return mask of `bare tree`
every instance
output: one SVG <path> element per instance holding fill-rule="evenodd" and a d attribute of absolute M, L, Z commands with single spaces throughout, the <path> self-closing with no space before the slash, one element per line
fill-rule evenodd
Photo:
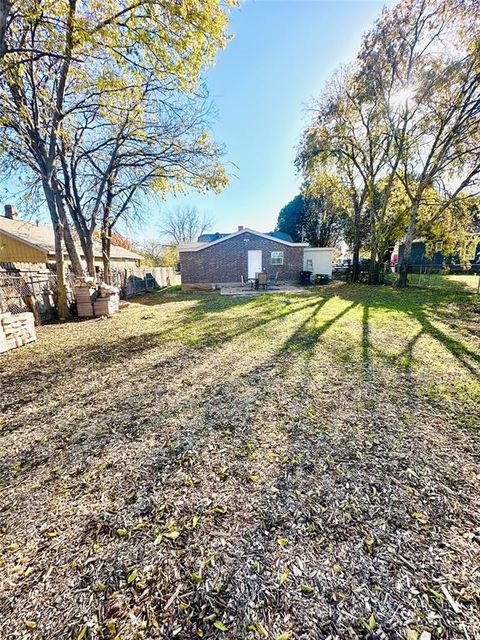
<path fill-rule="evenodd" d="M 163 255 L 168 245 L 166 245 L 157 240 L 152 238 L 152 239 L 145 240 L 139 248 L 139 250 L 144 257 L 148 265 L 153 266 L 162 266 L 162 261 Z"/>
<path fill-rule="evenodd" d="M 60 318 L 65 316 L 67 302 L 64 277 L 64 243 L 67 249 L 74 272 L 84 274 L 67 218 L 64 170 L 59 155 L 66 146 L 67 154 L 81 118 L 97 107 L 104 96 L 115 94 L 120 102 L 125 91 L 135 85 L 140 104 L 142 87 L 153 77 L 160 83 L 170 83 L 179 94 L 195 95 L 202 72 L 213 60 L 218 48 L 226 43 L 227 12 L 220 0 L 183 6 L 162 0 L 105 0 L 99 3 L 92 0 L 56 2 L 41 0 L 0 0 L 0 153 L 34 176 L 43 189 L 54 230 L 58 288 L 58 309 Z M 103 228 L 108 229 L 121 208 L 130 210 L 134 194 L 125 190 L 122 201 L 114 179 L 124 175 L 117 166 L 103 176 L 109 188 L 104 190 L 97 207 L 103 211 Z M 82 232 L 90 233 L 91 227 Z"/>
<path fill-rule="evenodd" d="M 164 213 L 160 227 L 161 233 L 172 243 L 176 245 L 187 242 L 193 242 L 201 235 L 211 227 L 213 223 L 213 218 L 206 213 L 200 214 L 196 208 L 191 206 L 177 207 Z"/>
<path fill-rule="evenodd" d="M 205 131 L 209 123 L 210 109 L 206 92 L 198 90 L 194 95 L 184 96 L 166 83 L 159 84 L 155 78 L 151 78 L 141 86 L 126 89 L 121 97 L 116 95 L 113 100 L 107 96 L 101 100 L 97 108 L 90 108 L 75 118 L 75 123 L 69 126 L 74 134 L 63 138 L 58 153 L 62 168 L 62 187 L 65 200 L 82 245 L 90 274 L 94 276 L 93 240 L 96 229 L 100 229 L 105 281 L 109 281 L 109 266 L 111 239 L 115 226 L 120 218 L 138 224 L 144 216 L 146 195 L 157 195 L 187 187 L 202 191 L 222 189 L 226 182 L 226 175 L 220 163 L 222 148 L 212 142 Z"/>

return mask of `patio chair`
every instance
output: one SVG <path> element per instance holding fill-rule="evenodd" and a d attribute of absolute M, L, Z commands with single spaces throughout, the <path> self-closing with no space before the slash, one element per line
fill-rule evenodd
<path fill-rule="evenodd" d="M 257 274 L 257 288 L 263 287 L 266 291 L 268 282 L 267 278 L 267 274 L 265 272 L 261 272 Z"/>
<path fill-rule="evenodd" d="M 268 277 L 267 286 L 269 288 L 276 288 L 278 285 L 278 279 L 279 273 L 277 270 L 274 277 L 270 276 Z"/>

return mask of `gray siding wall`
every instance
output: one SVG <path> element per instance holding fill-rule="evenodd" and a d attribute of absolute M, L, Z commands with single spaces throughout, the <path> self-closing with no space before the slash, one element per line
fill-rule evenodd
<path fill-rule="evenodd" d="M 182 285 L 203 285 L 209 288 L 212 284 L 233 283 L 241 282 L 241 275 L 246 281 L 248 274 L 248 250 L 262 250 L 263 269 L 270 276 L 274 276 L 278 272 L 279 280 L 287 282 L 299 282 L 299 273 L 303 268 L 303 247 L 293 247 L 278 242 L 273 239 L 266 239 L 247 232 L 221 242 L 211 247 L 207 247 L 199 251 L 181 251 L 180 256 L 180 264 Z M 271 265 L 271 251 L 284 251 L 284 265 Z"/>

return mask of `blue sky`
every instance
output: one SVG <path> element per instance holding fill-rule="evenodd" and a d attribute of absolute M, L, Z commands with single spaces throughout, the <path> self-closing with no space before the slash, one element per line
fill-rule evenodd
<path fill-rule="evenodd" d="M 270 0 L 251 0 L 232 11 L 230 31 L 235 35 L 225 50 L 219 53 L 216 65 L 206 73 L 206 83 L 219 114 L 212 131 L 217 141 L 223 143 L 226 149 L 225 161 L 236 165 L 230 184 L 221 194 L 207 197 L 192 193 L 184 197 L 170 198 L 160 205 L 150 203 L 150 211 L 143 237 L 156 237 L 160 209 L 187 203 L 211 214 L 215 220 L 213 231 L 233 231 L 241 224 L 263 231 L 273 230 L 279 210 L 298 192 L 299 181 L 294 168 L 295 150 L 307 118 L 306 109 L 312 99 L 320 93 L 325 83 L 338 67 L 354 58 L 360 44 L 362 34 L 370 28 L 386 3 L 374 1 Z"/>

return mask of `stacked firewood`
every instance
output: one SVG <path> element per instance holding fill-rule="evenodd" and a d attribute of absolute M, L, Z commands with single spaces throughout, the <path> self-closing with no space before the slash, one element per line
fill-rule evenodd
<path fill-rule="evenodd" d="M 13 314 L 9 312 L 0 313 L 0 353 L 25 345 L 36 340 L 34 317 L 32 313 L 28 312 L 17 314 Z"/>
<path fill-rule="evenodd" d="M 78 317 L 98 317 L 108 315 L 113 315 L 119 311 L 119 293 L 117 288 L 103 283 L 98 286 L 98 289 L 92 286 L 92 279 L 87 278 L 77 281 L 75 288 L 75 297 L 77 305 Z"/>
<path fill-rule="evenodd" d="M 93 306 L 98 293 L 94 287 L 86 286 L 75 286 L 75 298 L 77 306 L 77 312 L 79 317 L 94 317 L 94 308 Z"/>
<path fill-rule="evenodd" d="M 119 312 L 119 298 L 118 294 L 113 294 L 103 297 L 97 297 L 94 303 L 95 316 L 100 317 L 98 316 L 112 315 Z"/>
<path fill-rule="evenodd" d="M 116 287 L 102 283 L 99 287 L 99 295 L 95 301 L 94 305 L 95 315 L 98 316 L 112 315 L 119 312 L 119 291 Z"/>

